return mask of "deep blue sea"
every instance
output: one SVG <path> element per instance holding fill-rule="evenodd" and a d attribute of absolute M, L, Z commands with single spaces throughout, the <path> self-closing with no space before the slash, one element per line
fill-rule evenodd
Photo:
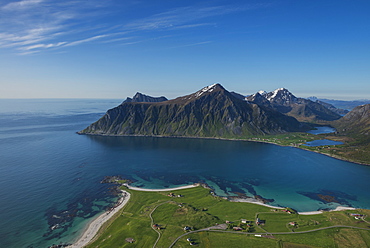
<path fill-rule="evenodd" d="M 101 117 L 107 109 L 117 106 L 122 100 L 6 100 L 2 99 L 0 106 L 0 247 L 12 248 L 33 247 L 41 248 L 63 242 L 70 243 L 78 237 L 88 222 L 116 200 L 110 189 L 112 185 L 99 183 L 105 176 L 118 175 L 134 180 L 134 185 L 150 188 L 162 188 L 204 181 L 214 188 L 218 195 L 226 196 L 241 192 L 249 196 L 258 195 L 271 200 L 271 205 L 291 207 L 299 211 L 309 211 L 336 207 L 339 205 L 370 209 L 370 166 L 363 166 L 335 159 L 322 155 L 294 148 L 251 142 L 201 139 L 134 137 L 109 137 L 78 135 L 75 133 Z M 334 196 L 337 202 L 328 203 L 318 198 L 319 194 Z"/>

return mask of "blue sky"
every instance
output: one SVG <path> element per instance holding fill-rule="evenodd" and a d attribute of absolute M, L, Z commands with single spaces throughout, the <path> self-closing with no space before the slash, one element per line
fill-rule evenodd
<path fill-rule="evenodd" d="M 17 1 L 1 0 L 0 5 L 0 98 L 124 98 L 134 95 L 137 91 L 154 96 L 164 95 L 171 98 L 191 93 L 205 86 L 219 81 L 226 89 L 248 95 L 260 90 L 271 91 L 284 86 L 297 96 L 304 97 L 313 96 L 336 99 L 370 99 L 370 0 L 273 0 L 267 1 L 231 0 L 103 0 L 25 0 Z"/>

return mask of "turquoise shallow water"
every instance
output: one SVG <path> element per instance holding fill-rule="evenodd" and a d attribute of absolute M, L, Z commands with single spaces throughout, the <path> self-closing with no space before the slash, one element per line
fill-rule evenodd
<path fill-rule="evenodd" d="M 105 110 L 119 104 L 121 100 L 0 100 L 0 220 L 0 247 L 46 247 L 54 243 L 70 242 L 76 239 L 87 222 L 116 200 L 110 192 L 111 185 L 99 184 L 106 175 L 118 175 L 135 180 L 134 185 L 149 188 L 163 188 L 203 181 L 214 187 L 217 194 L 223 196 L 232 195 L 236 192 L 242 192 L 251 196 L 257 194 L 272 200 L 271 204 L 278 206 L 289 206 L 300 211 L 309 211 L 326 208 L 334 208 L 339 205 L 370 208 L 370 167 L 355 164 L 338 160 L 319 154 L 293 148 L 251 142 L 218 140 L 140 137 L 107 137 L 78 135 L 74 132 L 81 130 L 104 114 Z M 327 203 L 319 199 L 317 194 L 324 194 L 336 197 L 338 203 Z M 53 231 L 49 228 L 59 224 Z"/>

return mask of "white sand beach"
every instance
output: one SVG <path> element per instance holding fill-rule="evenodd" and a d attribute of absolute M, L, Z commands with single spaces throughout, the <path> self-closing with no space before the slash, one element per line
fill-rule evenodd
<path fill-rule="evenodd" d="M 103 224 L 107 221 L 115 214 L 126 205 L 130 198 L 130 194 L 126 191 L 122 190 L 122 197 L 120 201 L 116 207 L 112 211 L 103 213 L 98 217 L 91 222 L 86 229 L 81 237 L 73 244 L 67 247 L 70 248 L 81 248 L 85 246 L 93 240 L 96 235 Z M 127 184 L 124 184 L 127 188 L 138 191 L 150 191 L 154 192 L 163 191 L 173 191 L 182 189 L 193 188 L 199 186 L 199 184 L 196 184 L 164 189 L 148 189 L 136 187 L 131 186 Z"/>
<path fill-rule="evenodd" d="M 356 210 L 356 208 L 350 207 L 338 206 L 337 208 L 329 211 L 329 212 L 336 211 L 352 210 Z M 321 211 L 316 211 L 302 212 L 298 212 L 298 214 L 303 215 L 312 215 L 324 213 L 326 211 L 323 211 L 319 210 Z"/>
<path fill-rule="evenodd" d="M 237 198 L 229 201 L 236 202 L 244 202 L 256 204 L 272 208 L 279 209 L 284 209 L 286 208 L 273 206 L 271 205 L 265 204 L 253 198 L 247 198 L 245 199 L 241 198 Z M 325 212 L 320 210 L 318 211 L 312 211 L 302 212 L 298 212 L 298 214 L 303 215 L 312 215 L 321 214 Z M 350 207 L 339 206 L 335 209 L 329 211 L 337 211 L 352 210 L 356 210 L 356 208 Z"/>
<path fill-rule="evenodd" d="M 130 198 L 130 194 L 126 191 L 122 190 L 122 196 L 117 206 L 112 210 L 108 212 L 103 213 L 98 217 L 91 222 L 86 229 L 81 237 L 73 244 L 67 247 L 70 248 L 81 248 L 87 245 L 96 235 L 103 224 L 111 218 L 115 214 L 120 210 L 126 205 Z"/>
<path fill-rule="evenodd" d="M 303 215 L 312 215 L 321 214 L 325 211 L 309 211 L 307 212 L 298 212 L 298 214 Z"/>
<path fill-rule="evenodd" d="M 135 187 L 131 186 L 127 184 L 122 184 L 125 186 L 129 189 L 135 190 L 138 191 L 149 191 L 153 192 L 164 191 L 173 191 L 182 189 L 193 188 L 199 186 L 199 184 L 195 184 L 182 186 L 178 187 L 171 188 L 159 189 L 150 189 Z"/>
<path fill-rule="evenodd" d="M 237 198 L 229 201 L 234 202 L 244 202 L 251 203 L 264 206 L 277 209 L 284 209 L 286 208 L 274 206 L 263 203 L 253 198 Z"/>
<path fill-rule="evenodd" d="M 352 210 L 356 210 L 356 208 L 350 207 L 338 206 L 336 209 L 332 210 L 329 211 L 337 211 Z"/>

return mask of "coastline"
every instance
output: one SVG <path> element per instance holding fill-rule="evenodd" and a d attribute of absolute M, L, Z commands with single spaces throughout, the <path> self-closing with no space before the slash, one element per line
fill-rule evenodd
<path fill-rule="evenodd" d="M 108 134 L 86 133 L 82 133 L 81 131 L 77 132 L 75 132 L 79 135 L 101 136 L 116 137 L 143 137 L 164 138 L 180 138 L 201 139 L 223 140 L 234 141 L 244 141 L 262 143 L 267 144 L 271 144 L 283 147 L 291 147 L 311 152 L 315 152 L 315 153 L 324 155 L 339 160 L 357 164 L 359 165 L 370 166 L 370 163 L 365 163 L 337 156 L 338 155 L 334 155 L 323 153 L 318 151 L 314 151 L 300 147 L 288 145 L 283 145 L 275 143 L 268 141 L 254 140 L 247 138 L 233 138 L 211 137 L 207 137 L 185 136 L 175 136 L 153 135 L 122 135 Z"/>
<path fill-rule="evenodd" d="M 104 212 L 91 222 L 88 224 L 86 229 L 78 240 L 71 245 L 67 246 L 69 248 L 82 248 L 92 242 L 96 236 L 101 227 L 127 204 L 130 198 L 131 194 L 123 189 L 122 191 L 122 196 L 119 201 L 117 206 L 112 210 L 108 212 Z M 130 186 L 130 185 L 126 183 L 122 185 L 131 190 L 137 191 L 156 192 L 172 191 L 191 188 L 202 186 L 198 183 L 178 187 L 161 189 L 149 189 Z M 235 202 L 243 202 L 255 204 L 265 206 L 270 208 L 279 209 L 286 209 L 283 207 L 279 207 L 266 204 L 259 201 L 253 198 L 246 198 L 248 199 L 240 198 L 236 198 L 228 201 Z M 321 211 L 298 212 L 298 214 L 303 215 L 312 215 L 321 214 L 327 211 Z M 333 211 L 356 210 L 356 208 L 340 206 L 339 205 L 336 209 L 328 211 L 330 212 Z"/>
<path fill-rule="evenodd" d="M 71 245 L 66 247 L 71 248 L 81 248 L 85 246 L 91 242 L 97 234 L 100 229 L 104 223 L 105 223 L 110 219 L 125 206 L 128 202 L 130 198 L 131 194 L 128 192 L 124 190 L 122 190 L 122 196 L 119 201 L 117 206 L 113 208 L 113 210 L 106 212 L 103 213 L 93 220 L 88 224 L 86 229 L 85 230 L 78 240 Z"/>
<path fill-rule="evenodd" d="M 303 215 L 312 215 L 321 214 L 325 212 L 343 211 L 346 210 L 356 210 L 356 208 L 350 207 L 338 206 L 337 208 L 332 210 L 326 211 L 318 210 L 320 211 L 314 211 L 302 212 L 298 212 L 298 214 Z"/>
<path fill-rule="evenodd" d="M 82 248 L 90 243 L 94 239 L 101 227 L 127 204 L 130 198 L 131 194 L 123 189 L 122 192 L 122 196 L 114 209 L 108 212 L 103 213 L 93 220 L 88 224 L 85 230 L 78 240 L 74 242 L 70 245 L 66 248 Z M 150 192 L 167 191 L 172 191 L 184 189 L 193 188 L 199 186 L 199 184 L 194 184 L 177 187 L 172 188 L 158 189 L 149 189 L 130 186 L 130 185 L 126 183 L 122 185 L 129 189 L 137 191 L 146 191 Z"/>
<path fill-rule="evenodd" d="M 286 209 L 283 207 L 279 207 L 266 204 L 257 200 L 253 198 L 245 198 L 247 199 L 241 198 L 236 198 L 228 201 L 233 202 L 242 202 L 255 204 L 268 207 L 270 208 L 279 209 Z"/>
<path fill-rule="evenodd" d="M 157 192 L 169 191 L 173 191 L 183 189 L 193 188 L 201 185 L 199 184 L 194 184 L 182 186 L 172 188 L 156 189 L 151 189 L 135 187 L 129 185 L 129 184 L 126 183 L 122 185 L 126 187 L 129 189 L 137 191 Z"/>

